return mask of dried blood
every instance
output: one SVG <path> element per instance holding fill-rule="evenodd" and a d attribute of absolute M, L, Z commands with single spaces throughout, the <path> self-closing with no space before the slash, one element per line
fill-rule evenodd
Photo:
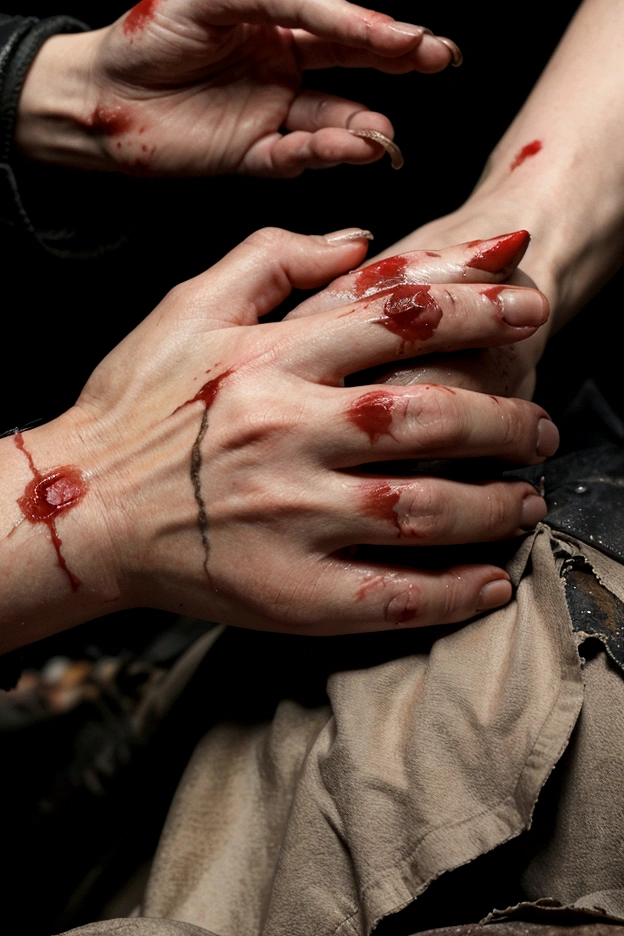
<path fill-rule="evenodd" d="M 32 523 L 44 523 L 48 528 L 57 556 L 58 564 L 68 576 L 73 591 L 80 586 L 81 582 L 69 568 L 61 551 L 62 542 L 56 528 L 56 516 L 70 509 L 82 500 L 89 488 L 80 469 L 74 466 L 64 466 L 56 467 L 43 474 L 35 466 L 31 454 L 26 447 L 21 433 L 16 433 L 13 437 L 15 445 L 26 456 L 33 478 L 26 486 L 24 494 L 17 502 L 25 519 Z"/>

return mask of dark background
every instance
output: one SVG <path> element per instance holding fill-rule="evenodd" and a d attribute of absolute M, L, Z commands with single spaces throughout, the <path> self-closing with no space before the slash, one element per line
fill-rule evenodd
<path fill-rule="evenodd" d="M 96 363 L 153 307 L 172 285 L 205 269 L 251 231 L 268 224 L 303 232 L 325 232 L 356 224 L 373 230 L 376 239 L 371 251 L 381 250 L 414 228 L 457 207 L 470 192 L 491 149 L 525 99 L 577 4 L 572 2 L 557 3 L 557 16 L 542 17 L 542 6 L 530 1 L 519 8 L 488 2 L 477 5 L 383 0 L 378 7 L 400 19 L 419 22 L 456 40 L 465 54 L 464 66 L 436 75 L 388 76 L 335 70 L 308 74 L 307 84 L 360 100 L 391 117 L 407 163 L 399 173 L 391 170 L 388 158 L 368 167 L 340 167 L 284 181 L 229 177 L 216 179 L 154 180 L 107 179 L 106 199 L 94 199 L 91 218 L 109 226 L 118 213 L 124 224 L 129 214 L 134 227 L 128 247 L 94 261 L 57 260 L 13 234 L 2 243 L 5 266 L 4 336 L 5 362 L 0 407 L 0 430 L 51 418 L 72 404 Z M 554 344 L 541 372 L 537 398 L 557 413 L 584 377 L 592 373 L 616 407 L 619 402 L 615 342 L 602 339 L 619 279 Z M 126 9 L 126 4 L 88 4 L 74 0 L 60 7 L 44 0 L 21 12 L 42 16 L 63 12 L 97 26 L 109 23 Z M 71 186 L 66 173 L 54 169 L 37 195 L 37 211 L 53 205 Z"/>
<path fill-rule="evenodd" d="M 459 206 L 470 192 L 489 153 L 525 99 L 578 4 L 560 1 L 545 19 L 544 4 L 529 0 L 520 6 L 484 0 L 478 5 L 380 0 L 377 6 L 401 20 L 415 21 L 457 41 L 465 56 L 464 66 L 437 75 L 396 77 L 355 72 L 310 73 L 307 85 L 359 100 L 391 117 L 407 163 L 401 172 L 393 172 L 387 158 L 369 167 L 342 167 L 283 182 L 237 178 L 149 181 L 112 177 L 106 180 L 106 196 L 83 206 L 95 228 L 131 222 L 132 234 L 126 247 L 96 260 L 64 260 L 49 255 L 23 235 L 0 230 L 4 294 L 3 312 L 4 366 L 1 372 L 0 431 L 54 417 L 73 403 L 93 368 L 157 303 L 171 286 L 204 270 L 251 231 L 268 224 L 318 234 L 357 224 L 371 229 L 376 237 L 373 251 L 382 250 L 414 228 Z M 2 819 L 4 851 L 12 870 L 6 871 L 2 917 L 6 932 L 43 936 L 94 918 L 113 892 L 153 848 L 169 799 L 195 736 L 179 729 L 194 723 L 198 706 L 191 696 L 173 728 L 166 727 L 156 746 L 138 753 L 127 736 L 116 744 L 117 760 L 127 765 L 112 772 L 99 795 L 83 787 L 81 779 L 64 782 L 85 754 L 124 729 L 125 721 L 97 703 L 17 730 L 0 725 L 4 765 L 0 794 L 7 810 Z M 621 411 L 618 343 L 612 333 L 622 280 L 620 274 L 551 345 L 540 367 L 537 397 L 556 418 L 586 378 L 592 376 L 613 406 Z M 57 653 L 72 657 L 124 654 L 135 660 L 156 630 L 168 627 L 163 617 L 135 612 L 104 619 L 24 650 L 24 663 L 35 668 Z M 10 12 L 46 16 L 62 12 L 96 27 L 107 24 L 126 10 L 126 4 L 44 1 Z M 57 204 L 69 197 L 72 181 L 69 174 L 54 169 L 46 173 L 32 210 L 53 216 Z"/>

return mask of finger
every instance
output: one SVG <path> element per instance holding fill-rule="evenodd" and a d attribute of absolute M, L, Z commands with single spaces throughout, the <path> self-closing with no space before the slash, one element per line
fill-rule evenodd
<path fill-rule="evenodd" d="M 293 288 L 309 289 L 317 287 L 362 260 L 372 235 L 363 229 L 351 228 L 325 235 L 301 235 L 275 228 L 266 228 L 254 233 L 207 271 L 173 289 L 160 306 L 171 315 L 182 314 L 187 320 L 194 315 L 201 323 L 210 322 L 213 328 L 255 324 L 259 318 L 276 308 L 290 293 Z"/>
<path fill-rule="evenodd" d="M 360 563 L 338 556 L 325 559 L 320 563 L 315 587 L 311 595 L 307 588 L 304 602 L 292 587 L 290 602 L 285 599 L 286 586 L 280 590 L 280 598 L 286 610 L 285 619 L 276 621 L 274 630 L 286 626 L 290 632 L 314 635 L 327 635 L 388 630 L 398 627 L 416 627 L 451 624 L 470 619 L 479 613 L 507 603 L 511 597 L 512 591 L 507 572 L 490 565 L 462 565 L 439 571 L 422 570 Z M 301 561 L 301 581 L 309 581 L 309 563 Z M 292 571 L 283 579 L 288 582 L 298 580 Z"/>
<path fill-rule="evenodd" d="M 381 53 L 365 48 L 360 48 L 340 42 L 323 40 L 305 30 L 293 30 L 293 35 L 300 65 L 303 71 L 335 67 L 358 68 L 372 68 L 388 74 L 400 75 L 415 71 L 429 74 L 439 72 L 450 64 L 459 65 L 462 60 L 461 53 L 454 43 L 447 45 L 438 37 L 425 30 L 415 46 L 404 52 L 403 46 Z"/>
<path fill-rule="evenodd" d="M 293 29 L 300 29 L 328 42 L 344 44 L 364 49 L 370 49 L 380 55 L 392 57 L 400 56 L 422 44 L 424 36 L 431 32 L 420 26 L 397 22 L 387 15 L 341 0 L 233 0 L 216 0 L 200 13 L 204 21 L 210 25 L 232 26 L 243 22 L 281 26 Z M 428 35 L 429 44 L 426 55 L 431 57 L 436 49 L 438 56 L 444 56 L 445 64 L 458 59 L 453 49 L 444 40 Z"/>
<path fill-rule="evenodd" d="M 371 462 L 393 459 L 491 458 L 516 464 L 535 465 L 556 452 L 559 440 L 558 432 L 544 409 L 533 403 L 427 383 L 406 388 L 386 387 L 328 390 L 321 405 L 324 418 L 322 450 L 318 452 L 318 436 L 314 437 L 315 449 L 324 467 L 343 469 Z"/>
<path fill-rule="evenodd" d="M 256 176 L 279 178 L 294 178 L 308 169 L 325 169 L 344 163 L 363 165 L 379 160 L 384 156 L 385 150 L 375 142 L 352 135 L 349 130 L 327 127 L 313 133 L 297 131 L 283 135 L 278 133 L 270 134 L 260 140 L 249 149 L 239 167 L 239 172 Z"/>
<path fill-rule="evenodd" d="M 304 91 L 295 98 L 284 123 L 285 130 L 314 132 L 323 128 L 372 129 L 392 138 L 394 134 L 392 123 L 383 115 L 369 110 L 361 104 L 332 95 L 314 91 Z"/>
<path fill-rule="evenodd" d="M 303 303 L 290 313 L 288 317 L 293 318 L 322 311 L 341 303 L 372 295 L 384 289 L 409 283 L 499 283 L 508 278 L 520 263 L 529 245 L 530 235 L 523 230 L 484 240 L 474 241 L 438 250 L 420 250 L 397 255 L 372 263 L 360 270 L 337 279 L 320 293 Z"/>
<path fill-rule="evenodd" d="M 355 372 L 404 357 L 461 350 L 467 348 L 512 344 L 530 336 L 548 317 L 547 298 L 535 289 L 507 286 L 461 285 L 410 285 L 396 286 L 365 300 L 310 317 L 304 322 L 309 329 L 283 333 L 290 344 L 289 356 L 297 373 L 315 382 L 332 384 Z M 303 320 L 293 324 L 304 325 Z"/>
<path fill-rule="evenodd" d="M 336 501 L 341 510 L 325 519 L 322 539 L 316 547 L 334 552 L 354 544 L 442 546 L 479 542 L 492 542 L 521 535 L 546 517 L 547 505 L 529 483 L 496 481 L 473 484 L 435 477 L 420 477 L 409 481 L 396 479 L 343 475 Z"/>

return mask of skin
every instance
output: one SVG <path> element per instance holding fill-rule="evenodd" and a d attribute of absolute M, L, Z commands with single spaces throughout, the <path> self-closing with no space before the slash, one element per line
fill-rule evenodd
<path fill-rule="evenodd" d="M 548 301 L 534 289 L 503 289 L 492 302 L 485 293 L 501 276 L 465 267 L 475 250 L 460 247 L 418 262 L 446 269 L 447 282 L 430 286 L 426 294 L 442 314 L 430 335 L 414 341 L 389 327 L 388 291 L 353 301 L 346 296 L 333 308 L 267 325 L 257 320 L 280 304 L 293 287 L 314 289 L 362 262 L 368 241 L 358 230 L 323 239 L 268 229 L 255 234 L 206 273 L 178 287 L 96 368 L 75 406 L 53 422 L 21 434 L 32 465 L 11 437 L 0 440 L 1 506 L 0 570 L 1 646 L 5 650 L 120 608 L 150 606 L 254 628 L 309 634 L 330 634 L 457 622 L 510 599 L 510 584 L 504 570 L 482 564 L 435 571 L 361 563 L 349 548 L 359 543 L 434 545 L 507 538 L 542 519 L 546 505 L 525 482 L 468 484 L 437 477 L 403 477 L 401 459 L 487 457 L 534 465 L 557 448 L 557 434 L 543 409 L 531 403 L 429 385 L 393 389 L 390 426 L 376 437 L 353 420 L 353 411 L 375 386 L 345 387 L 345 376 L 407 356 L 513 343 L 533 335 L 548 317 Z M 80 470 L 87 492 L 54 520 L 67 566 L 81 586 L 75 590 L 57 559 L 46 524 L 23 520 L 24 496 L 36 473 L 47 478 L 55 466 L 71 466 Z M 202 541 L 191 455 L 199 447 L 198 484 L 206 515 Z M 395 472 L 382 475 L 361 474 L 358 466 L 380 460 L 396 462 Z M 422 286 L 414 285 L 413 320 L 422 314 Z M 215 379 L 220 380 L 214 395 L 204 388 Z"/>
<path fill-rule="evenodd" d="M 86 33 L 54 36 L 45 43 L 31 67 L 22 93 L 15 140 L 20 152 L 36 160 L 79 168 L 129 172 L 144 175 L 205 175 L 235 173 L 293 178 L 308 168 L 325 168 L 342 162 L 367 163 L 383 157 L 384 149 L 376 142 L 354 136 L 349 130 L 371 129 L 392 138 L 394 128 L 384 115 L 370 112 L 365 105 L 300 87 L 304 71 L 340 65 L 349 68 L 374 68 L 388 73 L 438 72 L 453 60 L 454 44 L 436 37 L 422 27 L 395 22 L 391 17 L 341 0 L 276 0 L 270 4 L 264 0 L 147 0 L 107 28 Z"/>
<path fill-rule="evenodd" d="M 494 393 L 531 398 L 535 383 L 535 368 L 550 337 L 573 317 L 621 265 L 624 252 L 624 123 L 621 118 L 624 98 L 624 5 L 613 0 L 585 0 L 528 100 L 490 156 L 482 176 L 467 202 L 452 214 L 430 222 L 396 243 L 385 255 L 423 248 L 434 249 L 467 240 L 491 237 L 501 232 L 526 228 L 533 239 L 522 265 L 509 282 L 537 286 L 548 298 L 552 312 L 548 324 L 528 340 L 512 348 L 480 351 L 468 356 L 438 358 L 426 371 L 416 365 L 387 371 L 382 378 L 401 384 L 427 380 Z M 542 147 L 511 169 L 528 145 L 540 141 Z"/>

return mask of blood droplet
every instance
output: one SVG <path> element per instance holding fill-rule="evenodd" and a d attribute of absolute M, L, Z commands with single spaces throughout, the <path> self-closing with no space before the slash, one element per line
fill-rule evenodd
<path fill-rule="evenodd" d="M 535 155 L 542 150 L 543 146 L 542 142 L 537 139 L 525 145 L 518 153 L 510 166 L 510 172 L 512 172 L 524 163 L 526 159 Z"/>
<path fill-rule="evenodd" d="M 33 479 L 26 485 L 23 496 L 17 502 L 25 519 L 31 523 L 44 523 L 48 528 L 56 552 L 58 564 L 68 576 L 73 591 L 77 590 L 82 583 L 69 568 L 61 551 L 62 541 L 56 529 L 56 518 L 60 513 L 65 512 L 81 501 L 87 492 L 88 486 L 80 469 L 74 466 L 64 466 L 56 467 L 43 474 L 36 468 L 31 454 L 25 446 L 22 433 L 16 433 L 13 437 L 15 445 L 26 456 Z"/>

